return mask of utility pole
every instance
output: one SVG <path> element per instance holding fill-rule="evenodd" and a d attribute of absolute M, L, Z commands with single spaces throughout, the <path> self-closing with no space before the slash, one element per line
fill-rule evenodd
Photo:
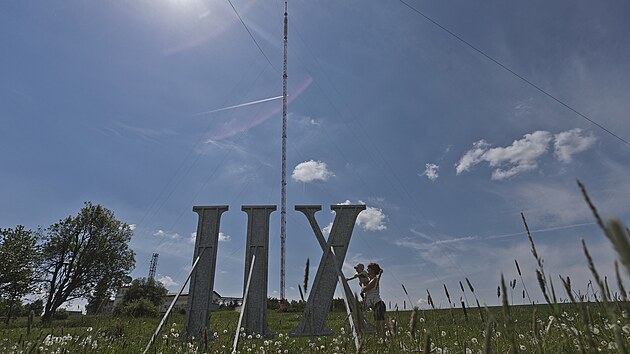
<path fill-rule="evenodd" d="M 286 147 L 286 141 L 287 135 L 286 131 L 287 119 L 287 54 L 288 32 L 288 23 L 287 2 L 285 2 L 284 23 L 284 49 L 283 72 L 282 124 L 282 170 L 281 193 L 281 254 L 280 277 L 280 300 L 281 304 L 286 301 L 285 292 L 285 265 L 286 261 L 285 256 L 286 230 Z"/>

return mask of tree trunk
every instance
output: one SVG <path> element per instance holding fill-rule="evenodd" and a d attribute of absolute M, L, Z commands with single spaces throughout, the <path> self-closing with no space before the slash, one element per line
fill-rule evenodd
<path fill-rule="evenodd" d="M 5 324 L 7 325 L 9 324 L 12 313 L 12 310 L 14 305 L 14 301 L 10 301 L 8 310 L 7 315 L 5 320 Z"/>

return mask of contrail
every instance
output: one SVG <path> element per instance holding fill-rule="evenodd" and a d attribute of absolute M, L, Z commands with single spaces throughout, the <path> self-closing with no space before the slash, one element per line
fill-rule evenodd
<path fill-rule="evenodd" d="M 245 103 L 240 104 L 222 108 L 217 109 L 198 113 L 193 114 L 190 116 L 196 116 L 218 112 L 227 110 L 256 104 L 274 100 L 282 98 L 284 96 L 276 96 L 278 97 L 273 97 Z"/>

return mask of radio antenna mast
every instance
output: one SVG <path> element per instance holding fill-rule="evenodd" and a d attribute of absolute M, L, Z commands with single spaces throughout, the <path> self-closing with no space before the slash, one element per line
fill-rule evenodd
<path fill-rule="evenodd" d="M 286 225 L 286 142 L 287 135 L 286 131 L 287 115 L 287 63 L 288 23 L 287 2 L 285 2 L 284 23 L 284 49 L 283 72 L 283 85 L 282 108 L 282 170 L 281 193 L 281 254 L 280 277 L 280 300 L 282 304 L 286 301 L 285 292 L 285 261 Z"/>
<path fill-rule="evenodd" d="M 149 279 L 153 280 L 155 278 L 159 254 L 154 252 L 151 259 L 149 271 L 148 278 Z"/>

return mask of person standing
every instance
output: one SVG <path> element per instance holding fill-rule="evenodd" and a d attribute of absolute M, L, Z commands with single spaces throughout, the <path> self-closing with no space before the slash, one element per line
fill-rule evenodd
<path fill-rule="evenodd" d="M 377 263 L 370 263 L 367 267 L 369 282 L 366 284 L 361 284 L 362 291 L 365 295 L 365 302 L 366 306 L 372 309 L 377 331 L 380 335 L 384 335 L 385 309 L 385 305 L 380 296 L 380 285 L 379 287 L 380 276 L 383 271 Z"/>

